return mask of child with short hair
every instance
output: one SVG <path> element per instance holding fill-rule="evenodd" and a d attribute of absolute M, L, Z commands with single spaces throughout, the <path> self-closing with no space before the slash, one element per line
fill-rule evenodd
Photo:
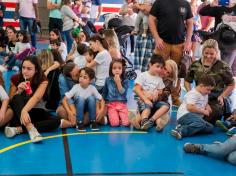
<path fill-rule="evenodd" d="M 63 100 L 63 103 L 68 105 L 69 107 L 68 100 L 68 99 L 72 98 L 75 100 L 76 112 L 77 123 L 76 127 L 78 131 L 82 132 L 86 131 L 83 124 L 84 117 L 84 113 L 86 109 L 88 110 L 90 122 L 91 122 L 91 129 L 94 131 L 99 129 L 96 119 L 100 116 L 99 112 L 96 112 L 96 99 L 100 100 L 101 104 L 105 105 L 104 101 L 101 95 L 97 90 L 91 83 L 95 77 L 95 73 L 93 69 L 86 67 L 79 70 L 79 84 L 74 85 L 70 91 L 65 93 L 65 96 Z"/>
<path fill-rule="evenodd" d="M 78 68 L 84 68 L 86 65 L 87 64 L 86 55 L 88 51 L 88 46 L 86 44 L 82 43 L 81 43 L 77 45 L 77 51 L 79 55 L 78 56 L 74 58 L 74 63 L 80 67 Z"/>
<path fill-rule="evenodd" d="M 94 59 L 96 56 L 97 52 L 95 52 L 90 48 L 88 48 L 88 51 L 86 56 L 85 56 L 88 63 L 90 63 L 93 59 L 94 61 Z"/>
<path fill-rule="evenodd" d="M 153 126 L 154 122 L 169 110 L 169 106 L 171 106 L 167 103 L 162 101 L 158 101 L 158 97 L 162 94 L 162 91 L 165 86 L 162 79 L 160 75 L 162 69 L 165 64 L 164 60 L 161 56 L 157 55 L 154 54 L 151 58 L 149 66 L 149 70 L 140 74 L 135 81 L 134 91 L 138 97 L 138 102 L 137 100 L 139 110 L 141 113 L 141 130 L 147 130 Z M 151 113 L 154 109 L 157 110 L 150 118 Z"/>
<path fill-rule="evenodd" d="M 111 126 L 117 126 L 121 125 L 125 126 L 129 126 L 130 124 L 128 116 L 127 101 L 127 97 L 126 99 L 129 82 L 125 77 L 125 61 L 120 59 L 115 60 L 115 59 L 111 62 L 109 70 L 109 76 L 110 77 L 106 78 L 105 84 L 103 90 L 103 96 L 105 100 L 107 103 L 108 116 L 109 120 Z"/>
<path fill-rule="evenodd" d="M 208 133 L 212 132 L 213 128 L 213 125 L 203 119 L 204 116 L 209 116 L 209 115 L 212 111 L 208 103 L 208 95 L 214 87 L 215 85 L 215 81 L 213 77 L 209 75 L 205 74 L 200 77 L 198 81 L 198 85 L 186 94 L 182 103 L 179 108 L 177 112 L 177 124 L 176 128 L 172 130 L 171 134 L 178 139 L 182 139 L 184 137 L 188 136 L 192 136 L 199 133 Z"/>

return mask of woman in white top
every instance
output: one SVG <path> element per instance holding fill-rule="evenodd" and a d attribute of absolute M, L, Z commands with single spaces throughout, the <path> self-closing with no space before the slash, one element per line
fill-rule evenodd
<path fill-rule="evenodd" d="M 59 53 L 60 51 L 63 60 L 65 61 L 67 56 L 67 48 L 64 42 L 62 42 L 60 31 L 58 29 L 54 29 L 50 31 L 49 35 L 49 39 L 50 41 L 55 40 L 59 40 L 60 42 Z M 51 47 L 49 44 L 49 48 L 51 49 Z"/>
<path fill-rule="evenodd" d="M 90 48 L 95 52 L 98 52 L 94 60 L 87 64 L 87 67 L 94 68 L 95 68 L 95 79 L 96 77 L 95 83 L 99 93 L 101 93 L 105 83 L 105 80 L 108 76 L 109 78 L 109 67 L 112 60 L 112 59 L 107 49 L 108 49 L 108 45 L 106 40 L 102 37 L 99 35 L 97 34 L 93 36 L 89 39 Z"/>

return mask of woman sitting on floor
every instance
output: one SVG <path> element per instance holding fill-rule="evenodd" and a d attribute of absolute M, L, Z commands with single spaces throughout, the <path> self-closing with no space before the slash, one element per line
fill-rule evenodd
<path fill-rule="evenodd" d="M 204 42 L 202 52 L 203 57 L 199 60 L 193 62 L 190 67 L 187 75 L 185 79 L 185 87 L 187 91 L 191 91 L 191 87 L 190 83 L 196 82 L 197 85 L 199 79 L 201 75 L 206 74 L 211 75 L 215 79 L 216 85 L 209 96 L 209 104 L 212 111 L 209 116 L 206 120 L 214 124 L 216 120 L 221 119 L 223 115 L 227 118 L 231 113 L 231 107 L 230 102 L 228 97 L 232 92 L 234 90 L 235 84 L 231 71 L 227 63 L 223 62 L 220 58 L 220 52 L 218 46 L 218 42 L 213 39 L 209 39 Z"/>
<path fill-rule="evenodd" d="M 28 56 L 23 60 L 21 70 L 20 68 L 20 73 L 12 76 L 11 79 L 10 91 L 9 95 L 11 100 L 10 105 L 14 113 L 12 120 L 10 122 L 10 126 L 5 127 L 5 133 L 6 137 L 12 137 L 16 135 L 24 132 L 28 132 L 31 140 L 35 143 L 41 141 L 43 138 L 39 132 L 44 132 L 53 130 L 59 127 L 63 128 L 71 126 L 69 122 L 65 120 L 61 120 L 57 118 L 53 118 L 45 109 L 43 101 L 43 97 L 45 93 L 48 83 L 47 79 L 43 73 L 40 63 L 39 59 L 35 56 Z"/>
<path fill-rule="evenodd" d="M 165 61 L 165 65 L 160 76 L 163 78 L 163 81 L 165 85 L 165 89 L 164 87 L 162 94 L 159 96 L 159 100 L 166 102 L 168 102 L 169 96 L 171 95 L 171 91 L 175 84 L 177 80 L 177 75 L 178 71 L 176 62 L 170 59 Z M 163 130 L 163 129 L 167 124 L 170 118 L 169 116 L 169 112 L 163 115 L 155 121 L 156 125 L 156 130 L 159 131 Z M 136 117 L 131 120 L 131 124 L 137 129 L 141 129 L 140 123 L 141 121 L 141 116 L 138 114 Z M 154 110 L 152 113 L 153 113 L 156 111 Z"/>

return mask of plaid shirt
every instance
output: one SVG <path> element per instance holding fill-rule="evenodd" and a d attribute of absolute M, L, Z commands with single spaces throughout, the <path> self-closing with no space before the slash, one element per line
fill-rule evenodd
<path fill-rule="evenodd" d="M 135 48 L 134 53 L 134 69 L 137 70 L 141 70 L 139 71 L 144 72 L 148 70 L 148 65 L 150 61 L 153 51 L 155 47 L 154 40 L 153 38 L 149 33 L 146 38 L 144 38 L 140 35 L 137 36 Z"/>

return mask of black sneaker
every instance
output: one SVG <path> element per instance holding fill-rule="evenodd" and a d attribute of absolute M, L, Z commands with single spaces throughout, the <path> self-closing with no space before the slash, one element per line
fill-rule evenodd
<path fill-rule="evenodd" d="M 145 130 L 146 131 L 150 129 L 154 124 L 154 120 L 152 119 L 150 119 L 144 123 L 141 127 L 141 130 Z"/>
<path fill-rule="evenodd" d="M 86 132 L 86 130 L 84 126 L 83 122 L 78 122 L 76 126 L 76 130 L 80 132 Z"/>
<path fill-rule="evenodd" d="M 186 143 L 185 142 L 183 149 L 186 153 L 201 153 L 201 149 L 200 151 L 201 148 L 201 145 L 200 144 Z"/>
<path fill-rule="evenodd" d="M 91 130 L 94 131 L 98 131 L 99 129 L 99 125 L 95 122 L 91 122 Z"/>

